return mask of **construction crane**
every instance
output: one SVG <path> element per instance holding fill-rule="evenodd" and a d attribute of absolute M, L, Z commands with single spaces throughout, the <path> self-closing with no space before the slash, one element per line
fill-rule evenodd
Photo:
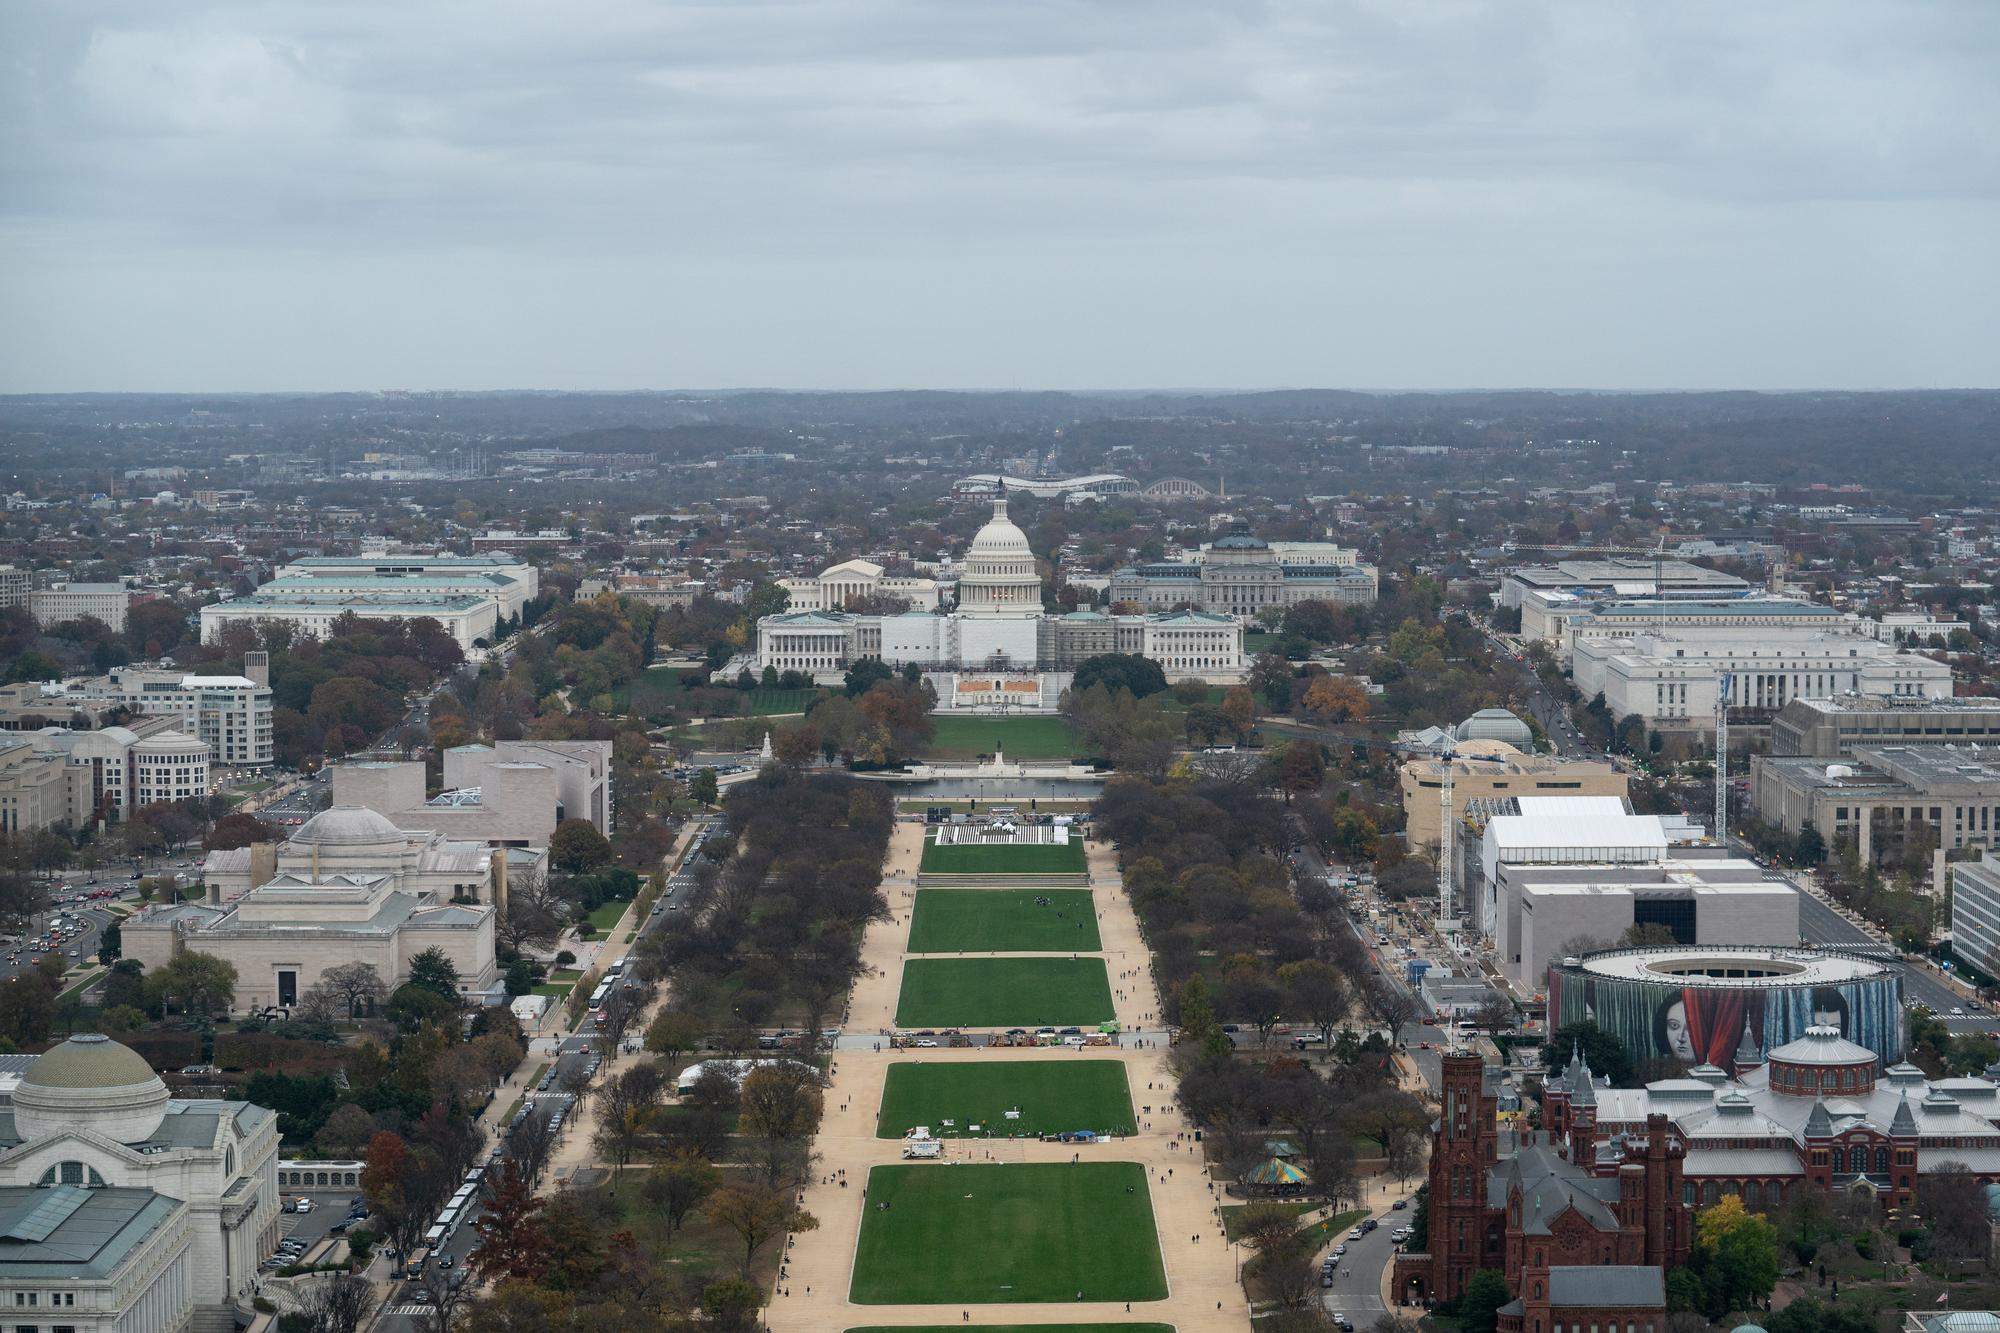
<path fill-rule="evenodd" d="M 1715 793 L 1714 838 L 1719 846 L 1727 847 L 1728 787 L 1728 761 L 1727 714 L 1730 695 L 1733 691 L 1734 674 L 1726 671 L 1718 675 L 1714 716 L 1715 742 Z"/>
<path fill-rule="evenodd" d="M 1437 874 L 1438 912 L 1436 924 L 1440 933 L 1455 937 L 1460 925 L 1455 909 L 1452 875 L 1452 859 L 1455 854 L 1455 829 L 1453 815 L 1453 765 L 1458 755 L 1453 747 L 1447 745 L 1439 756 L 1441 770 L 1440 797 L 1441 802 Z"/>

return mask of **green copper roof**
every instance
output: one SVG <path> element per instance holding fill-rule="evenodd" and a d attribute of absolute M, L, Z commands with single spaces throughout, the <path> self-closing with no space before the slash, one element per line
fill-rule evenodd
<path fill-rule="evenodd" d="M 33 1086 L 78 1089 L 127 1087 L 152 1081 L 157 1077 L 150 1065 L 133 1050 L 100 1034 L 88 1033 L 74 1036 L 39 1057 L 24 1074 L 22 1083 Z"/>

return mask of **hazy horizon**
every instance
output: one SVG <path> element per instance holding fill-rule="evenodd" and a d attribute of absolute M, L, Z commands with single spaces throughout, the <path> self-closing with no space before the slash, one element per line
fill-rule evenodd
<path fill-rule="evenodd" d="M 643 392 L 1270 392 L 1300 385 L 1365 392 L 1817 392 L 2000 388 L 2000 80 L 2000 9 L 1992 6 L 1281 3 L 1235 8 L 1060 3 L 663 5 L 617 0 L 558 10 L 513 4 L 106 3 L 86 9 L 35 0 L 0 11 L 9 64 L 0 94 L 0 393 Z"/>

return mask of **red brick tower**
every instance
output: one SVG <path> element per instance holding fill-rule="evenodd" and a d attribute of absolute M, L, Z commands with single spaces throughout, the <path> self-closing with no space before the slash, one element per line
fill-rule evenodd
<path fill-rule="evenodd" d="M 1442 1113 L 1429 1171 L 1428 1224 L 1432 1298 L 1439 1302 L 1456 1299 L 1480 1264 L 1485 1224 L 1486 1180 L 1497 1161 L 1497 1099 L 1487 1092 L 1484 1061 L 1477 1055 L 1452 1053 L 1442 1057 Z"/>

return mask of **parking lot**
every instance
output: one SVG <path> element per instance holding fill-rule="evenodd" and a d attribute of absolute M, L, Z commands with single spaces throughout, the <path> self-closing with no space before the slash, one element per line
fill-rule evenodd
<path fill-rule="evenodd" d="M 293 1192 L 282 1195 L 282 1202 L 289 1208 L 300 1198 L 308 1199 L 313 1205 L 310 1212 L 281 1212 L 282 1242 L 296 1241 L 303 1245 L 301 1262 L 314 1262 L 323 1242 L 328 1241 L 334 1228 L 345 1230 L 350 1221 L 350 1205 L 361 1196 L 357 1189 Z M 267 1273 L 283 1266 L 265 1261 Z"/>

